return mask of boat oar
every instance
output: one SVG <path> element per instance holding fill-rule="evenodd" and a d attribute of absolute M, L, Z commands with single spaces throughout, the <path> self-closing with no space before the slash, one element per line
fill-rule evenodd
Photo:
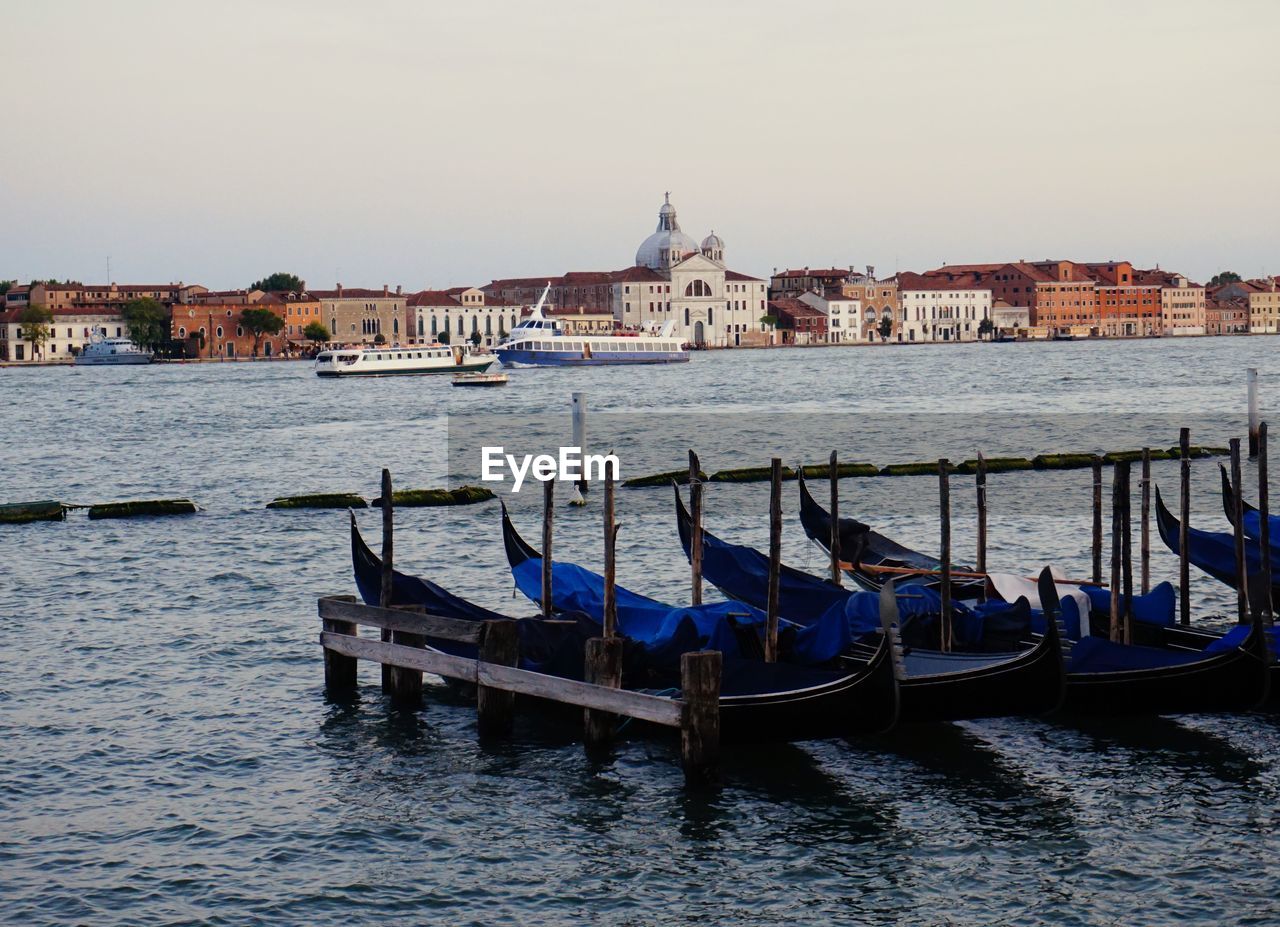
<path fill-rule="evenodd" d="M 840 567 L 845 570 L 860 570 L 872 572 L 917 576 L 941 576 L 941 570 L 928 570 L 916 568 L 887 566 L 858 563 L 841 562 Z M 990 573 L 960 571 L 952 570 L 950 574 L 952 578 L 990 579 Z M 1090 580 L 1069 579 L 1064 578 L 1055 580 L 1058 584 L 1071 585 L 1088 585 L 1107 588 L 1108 583 L 1095 583 Z M 1023 577 L 1032 582 L 1038 581 L 1039 577 L 1033 576 Z"/>

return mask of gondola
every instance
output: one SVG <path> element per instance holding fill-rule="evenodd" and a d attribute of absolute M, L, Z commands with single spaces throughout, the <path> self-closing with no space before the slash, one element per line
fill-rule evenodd
<path fill-rule="evenodd" d="M 1246 536 L 1252 539 L 1261 539 L 1261 514 L 1258 508 L 1242 498 L 1241 505 L 1243 516 L 1243 529 Z M 1226 467 L 1220 464 L 1221 482 L 1221 494 L 1224 511 L 1229 524 L 1234 528 L 1235 522 L 1235 515 L 1233 503 L 1234 493 Z M 1268 514 L 1269 543 L 1273 548 L 1280 548 L 1280 517 Z"/>
<path fill-rule="evenodd" d="M 886 580 L 891 579 L 900 587 L 907 584 L 938 588 L 941 582 L 938 574 L 943 564 L 939 559 L 905 547 L 871 529 L 867 524 L 842 516 L 839 520 L 840 553 L 842 561 L 850 564 L 845 572 L 866 590 L 877 591 Z M 816 502 L 809 492 L 802 472 L 797 471 L 801 497 L 800 520 L 806 535 L 826 551 L 830 552 L 831 518 L 829 512 Z M 951 584 L 952 597 L 956 600 L 976 600 L 986 596 L 986 581 L 969 578 L 954 578 Z M 973 572 L 966 566 L 953 566 L 955 572 Z M 903 570 L 920 572 L 897 572 Z"/>
<path fill-rule="evenodd" d="M 1066 660 L 1066 698 L 1063 706 L 1070 711 L 1089 714 L 1171 714 L 1247 710 L 1260 706 L 1268 696 L 1270 676 L 1264 632 L 1256 620 L 1254 626 L 1233 631 L 1198 648 L 1184 649 L 1171 646 L 1123 645 L 1092 634 L 1073 644 Z M 1064 617 L 1055 582 L 1047 570 L 1040 575 L 1039 594 L 1046 613 L 1046 632 L 1059 631 L 1058 622 Z M 1160 629 L 1171 638 L 1175 637 L 1173 629 Z M 704 574 L 707 568 L 707 550 L 704 543 Z"/>
<path fill-rule="evenodd" d="M 1228 533 L 1212 532 L 1188 526 L 1188 561 L 1219 581 L 1236 589 L 1237 583 L 1234 536 Z M 1175 555 L 1180 553 L 1179 543 L 1181 523 L 1178 517 L 1168 510 L 1157 486 L 1156 491 L 1157 528 L 1162 540 Z M 1246 572 L 1248 576 L 1260 575 L 1262 563 L 1258 543 L 1245 544 Z M 1273 547 L 1269 555 L 1273 579 L 1272 602 L 1280 602 L 1280 571 L 1280 552 Z"/>
<path fill-rule="evenodd" d="M 1064 671 L 1057 625 L 1052 622 L 1033 648 L 1014 654 L 943 653 L 935 650 L 907 649 L 904 661 L 906 674 L 900 686 L 903 721 L 943 721 L 1047 713 L 1059 707 L 1064 696 Z M 766 603 L 768 583 L 768 557 L 750 548 L 725 542 L 703 528 L 702 576 L 727 596 L 758 608 Z M 802 623 L 836 608 L 855 624 L 874 600 L 874 593 L 850 591 L 783 564 L 780 571 L 780 615 Z M 686 557 L 691 553 L 692 520 L 679 491 L 675 486 L 677 525 Z M 1022 613 L 1016 623 L 1024 623 L 1029 607 L 1024 599 L 1011 608 Z M 904 595 L 898 606 L 911 605 L 912 588 L 909 584 L 900 590 Z"/>
<path fill-rule="evenodd" d="M 869 661 L 854 670 L 819 668 L 725 656 L 720 703 L 721 737 L 727 742 L 799 741 L 887 731 L 896 724 L 899 712 L 897 670 L 893 657 L 895 635 L 885 634 Z M 516 619 L 521 645 L 522 667 L 581 680 L 585 640 L 600 635 L 600 627 L 584 615 L 573 614 L 570 621 L 547 622 L 537 618 Z M 678 652 L 683 641 L 683 650 L 699 649 L 702 643 L 687 623 L 664 656 L 628 641 L 624 645 L 623 686 L 655 690 L 678 697 Z M 393 570 L 393 602 L 423 606 L 429 613 L 478 622 L 510 617 L 475 605 L 425 579 Z M 379 604 L 382 562 L 363 541 L 353 516 L 351 520 L 352 557 L 357 589 L 366 604 Z M 428 638 L 428 647 L 470 658 L 478 657 L 475 646 Z M 513 542 L 530 550 L 512 529 L 509 536 L 505 530 L 509 522 L 504 509 L 504 534 L 510 554 Z"/>

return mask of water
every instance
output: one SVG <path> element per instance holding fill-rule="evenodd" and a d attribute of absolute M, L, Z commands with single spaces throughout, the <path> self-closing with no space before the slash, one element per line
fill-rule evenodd
<path fill-rule="evenodd" d="M 517 371 L 503 390 L 455 391 L 439 378 L 318 382 L 305 364 L 2 370 L 4 501 L 49 498 L 72 502 L 189 495 L 206 509 L 194 518 L 45 524 L 1 528 L 0 921 L 27 924 L 565 923 L 678 924 L 1276 922 L 1280 908 L 1266 879 L 1276 853 L 1277 721 L 1259 716 L 1080 724 L 1013 719 L 905 729 L 883 739 L 730 750 L 720 794 L 684 792 L 672 741 L 627 738 L 607 760 L 586 759 L 574 728 L 523 717 L 509 742 L 478 743 L 472 706 L 439 693 L 417 714 L 390 710 L 365 666 L 354 706 L 325 701 L 314 598 L 352 590 L 343 512 L 267 512 L 262 503 L 281 493 L 350 489 L 373 497 L 382 465 L 406 488 L 466 477 L 464 454 L 447 451 L 478 411 L 532 422 L 550 408 L 568 434 L 568 391 L 588 390 L 592 433 L 614 440 L 618 413 L 644 412 L 644 438 L 617 447 L 639 470 L 680 465 L 680 421 L 705 437 L 707 469 L 763 463 L 774 450 L 819 461 L 836 442 L 804 431 L 816 416 L 839 416 L 841 454 L 887 462 L 916 412 L 953 454 L 992 448 L 1024 414 L 1070 414 L 1098 446 L 1040 447 L 1059 451 L 1176 442 L 1170 423 L 1195 416 L 1197 440 L 1240 434 L 1244 367 L 1258 366 L 1265 385 L 1278 370 L 1271 338 L 1121 344 L 999 345 L 716 353 L 675 369 Z M 1089 473 L 993 475 L 990 561 L 1018 569 L 1052 560 L 1070 572 L 1088 572 Z M 489 606 L 520 615 L 498 544 L 496 506 L 397 512 L 397 563 Z M 669 489 L 620 492 L 619 581 L 641 591 L 685 601 L 688 580 L 673 531 Z M 932 550 L 937 534 L 933 479 L 845 480 L 844 505 L 905 541 Z M 707 527 L 728 539 L 766 545 L 765 485 L 713 485 L 707 496 Z M 557 552 L 599 566 L 599 492 L 586 509 L 558 509 Z M 1196 523 L 1221 528 L 1214 461 L 1195 464 Z M 819 573 L 824 559 L 800 533 L 787 487 L 784 560 Z M 972 551 L 971 487 L 956 477 L 955 546 Z M 1230 590 L 1196 577 L 1197 616 L 1230 613 Z M 536 503 L 524 492 L 512 506 L 527 535 L 536 534 Z M 1154 538 L 1153 575 L 1175 577 L 1176 562 Z M 1155 478 L 1173 492 L 1177 465 L 1159 463 Z M 362 514 L 366 537 L 376 538 L 376 515 Z M 814 446 L 789 446 L 788 427 Z"/>

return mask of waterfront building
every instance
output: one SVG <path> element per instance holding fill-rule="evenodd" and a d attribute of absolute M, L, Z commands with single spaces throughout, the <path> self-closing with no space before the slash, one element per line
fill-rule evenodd
<path fill-rule="evenodd" d="M 827 317 L 825 313 L 798 299 L 791 297 L 781 297 L 767 302 L 768 312 L 776 321 L 776 330 L 782 344 L 799 345 L 821 344 L 827 342 Z"/>
<path fill-rule="evenodd" d="M 53 311 L 84 307 L 118 307 L 134 299 L 151 298 L 166 306 L 193 301 L 207 291 L 206 287 L 181 283 L 155 284 L 112 284 L 88 285 L 77 283 L 33 283 L 26 291 L 24 304 L 42 305 Z"/>
<path fill-rule="evenodd" d="M 23 324 L 17 319 L 26 304 L 0 310 L 0 360 L 17 363 L 46 362 L 71 362 L 96 333 L 111 337 L 127 337 L 127 330 L 118 305 L 98 304 L 85 304 L 51 310 L 54 318 L 47 324 L 48 336 L 40 350 L 29 338 L 24 336 Z"/>
<path fill-rule="evenodd" d="M 441 340 L 444 332 L 448 332 L 447 341 L 456 344 L 472 340 L 487 346 L 495 346 L 518 322 L 521 308 L 495 296 L 489 296 L 484 289 L 473 287 L 456 287 L 445 290 L 425 290 L 411 295 L 408 300 L 411 323 L 407 343 L 430 343 Z"/>
<path fill-rule="evenodd" d="M 285 353 L 288 339 L 284 331 L 274 335 L 263 335 L 256 345 L 253 334 L 241 323 L 240 312 L 259 305 L 260 301 L 236 301 L 228 291 L 223 298 L 213 301 L 173 306 L 170 325 L 173 339 L 184 342 L 186 357 L 227 360 L 257 356 L 268 357 L 279 356 Z M 281 315 L 279 305 L 263 303 L 262 307 Z"/>
<path fill-rule="evenodd" d="M 1095 334 L 1105 337 L 1149 337 L 1162 334 L 1162 284 L 1158 282 L 1139 282 L 1130 261 L 1085 264 L 1086 273 L 1094 280 L 1098 318 Z"/>
<path fill-rule="evenodd" d="M 785 297 L 798 298 L 806 292 L 824 293 L 830 290 L 837 290 L 854 275 L 853 266 L 846 268 L 808 268 L 779 270 L 775 267 L 770 278 L 768 295 L 770 300 Z"/>
<path fill-rule="evenodd" d="M 405 343 L 410 336 L 409 331 L 407 305 L 408 297 L 398 284 L 393 292 L 385 283 L 381 290 L 361 288 L 345 288 L 339 282 L 334 290 L 311 290 L 310 295 L 322 304 L 322 320 L 329 329 L 335 342 L 357 344 L 373 344 L 381 334 L 386 343 Z"/>
<path fill-rule="evenodd" d="M 1045 337 L 1048 332 L 1043 329 L 1032 330 L 1030 308 L 1026 306 L 1014 306 L 1001 299 L 993 299 L 991 313 L 994 334 L 1007 337 L 1024 338 Z"/>
<path fill-rule="evenodd" d="M 983 320 L 990 319 L 993 297 L 991 288 L 961 280 L 952 280 L 902 271 L 896 277 L 900 307 L 899 327 L 895 335 L 899 343 L 965 341 L 977 341 Z"/>
<path fill-rule="evenodd" d="M 1206 320 L 1206 334 L 1212 335 L 1249 334 L 1249 305 L 1246 298 L 1229 296 L 1225 293 L 1220 296 L 1212 295 L 1206 298 L 1205 316 Z"/>
<path fill-rule="evenodd" d="M 1054 261 L 1028 262 L 1020 260 L 1016 262 L 984 264 L 947 265 L 925 272 L 924 276 L 970 286 L 989 288 L 993 298 L 1002 300 L 1013 306 L 1028 307 L 1032 327 L 1046 327 L 1053 335 L 1058 333 L 1086 336 L 1096 333 L 1099 322 L 1094 281 L 1080 265 L 1070 261 Z"/>
<path fill-rule="evenodd" d="M 1206 293 L 1204 287 L 1190 281 L 1185 275 L 1161 270 L 1157 268 L 1148 270 L 1134 269 L 1135 280 L 1140 284 L 1154 284 L 1160 286 L 1161 312 L 1161 334 L 1168 336 L 1202 335 L 1206 333 Z"/>
<path fill-rule="evenodd" d="M 1271 334 L 1280 333 L 1280 293 L 1277 285 L 1280 281 L 1274 276 L 1265 279 L 1250 281 L 1254 288 L 1249 295 L 1249 327 L 1251 333 L 1262 334 Z"/>
<path fill-rule="evenodd" d="M 859 302 L 862 319 L 860 341 L 870 342 L 883 340 L 879 331 L 883 320 L 888 319 L 892 325 L 888 339 L 895 339 L 899 314 L 899 301 L 897 284 L 895 279 L 876 280 L 874 266 L 867 265 L 864 273 L 856 273 L 851 267 L 849 274 L 840 286 L 840 292 L 847 297 L 856 298 Z"/>
<path fill-rule="evenodd" d="M 827 318 L 826 342 L 833 344 L 855 343 L 864 339 L 860 338 L 862 331 L 861 305 L 858 299 L 846 296 L 837 288 L 825 294 L 810 291 L 802 294 L 798 297 L 800 301 L 822 312 Z"/>

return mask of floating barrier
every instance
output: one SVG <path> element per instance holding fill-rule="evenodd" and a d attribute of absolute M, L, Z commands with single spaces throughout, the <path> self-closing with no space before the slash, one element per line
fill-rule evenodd
<path fill-rule="evenodd" d="M 141 500 L 91 505 L 88 509 L 88 516 L 90 520 L 128 518 L 148 516 L 168 516 L 194 514 L 199 510 L 195 503 L 186 499 L 162 499 L 160 500 Z"/>
<path fill-rule="evenodd" d="M 709 482 L 756 482 L 769 481 L 771 477 L 771 467 L 749 467 L 717 471 L 709 477 Z M 797 471 L 788 467 L 782 467 L 782 480 L 795 480 Z"/>
<path fill-rule="evenodd" d="M 455 489 L 425 489 L 393 491 L 391 496 L 393 507 L 430 507 L 474 504 L 494 499 L 496 495 L 488 488 L 470 485 L 466 485 Z M 373 507 L 381 507 L 382 501 L 380 496 L 371 502 Z"/>
<path fill-rule="evenodd" d="M 368 504 L 361 496 L 349 493 L 316 494 L 282 497 L 278 497 L 265 506 L 270 509 L 323 509 L 346 508 L 367 508 Z"/>
<path fill-rule="evenodd" d="M 1033 462 L 1027 458 L 1004 457 L 984 458 L 985 472 L 990 473 L 1029 470 L 1034 468 Z M 978 462 L 976 458 L 963 461 L 954 465 L 951 472 L 959 474 L 976 474 L 978 470 Z"/>
<path fill-rule="evenodd" d="M 64 521 L 66 507 L 60 502 L 49 500 L 41 501 L 0 505 L 0 524 L 19 524 L 37 521 Z"/>
<path fill-rule="evenodd" d="M 1065 454 L 1042 454 L 1035 456 L 1032 460 L 1034 469 L 1067 469 L 1088 468 L 1093 466 L 1095 454 L 1067 453 Z"/>
<path fill-rule="evenodd" d="M 628 479 L 621 484 L 625 487 L 635 488 L 642 487 L 669 487 L 672 481 L 682 485 L 687 485 L 689 481 L 689 470 L 685 469 L 668 471 L 660 473 Z M 709 478 L 705 472 L 699 471 L 699 479 L 705 481 Z"/>

